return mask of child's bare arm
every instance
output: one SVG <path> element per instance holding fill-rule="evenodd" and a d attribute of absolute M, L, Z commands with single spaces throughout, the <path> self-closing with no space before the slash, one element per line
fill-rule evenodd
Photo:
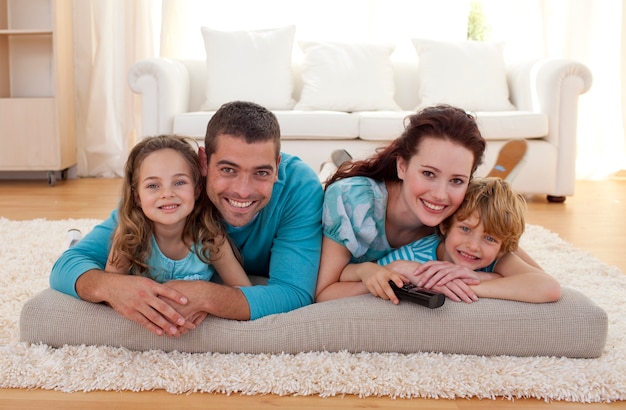
<path fill-rule="evenodd" d="M 106 265 L 104 270 L 107 272 L 122 274 L 129 274 L 130 267 L 130 263 L 128 259 L 120 255 L 113 249 L 111 249 L 108 256 Z M 115 238 L 118 234 L 117 228 L 114 234 L 114 244 L 115 242 Z"/>
<path fill-rule="evenodd" d="M 553 302 L 559 300 L 561 296 L 560 283 L 550 275 L 534 265 L 527 262 L 515 253 L 508 253 L 501 257 L 496 265 L 495 270 L 501 277 L 497 277 L 493 280 L 483 281 L 478 285 L 472 287 L 477 296 L 484 297 L 522 301 L 532 303 L 540 303 Z"/>
<path fill-rule="evenodd" d="M 107 272 L 122 274 L 129 274 L 129 264 L 126 259 L 118 256 L 116 262 L 117 263 L 113 264 L 112 260 L 115 256 L 112 250 L 109 255 L 105 269 L 106 273 Z"/>
<path fill-rule="evenodd" d="M 224 240 L 222 246 L 220 247 L 217 259 L 213 263 L 213 264 L 224 284 L 231 286 L 252 286 L 251 282 L 240 263 L 237 259 L 228 240 Z"/>
<path fill-rule="evenodd" d="M 476 285 L 481 281 L 491 279 L 490 274 L 482 272 L 473 271 L 468 268 L 445 261 L 429 261 L 422 264 L 415 272 L 411 279 L 412 282 L 418 286 L 423 287 L 430 288 L 434 286 L 442 286 L 453 280 L 459 279 L 470 285 Z"/>

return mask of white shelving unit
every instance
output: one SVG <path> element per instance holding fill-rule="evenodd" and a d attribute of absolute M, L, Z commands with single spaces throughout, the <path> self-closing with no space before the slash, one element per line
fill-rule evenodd
<path fill-rule="evenodd" d="M 74 118 L 74 88 L 72 10 L 72 0 L 0 0 L 0 171 L 46 171 L 49 185 L 55 185 L 57 171 L 61 171 L 62 178 L 66 178 L 68 169 L 76 164 L 76 150 Z"/>

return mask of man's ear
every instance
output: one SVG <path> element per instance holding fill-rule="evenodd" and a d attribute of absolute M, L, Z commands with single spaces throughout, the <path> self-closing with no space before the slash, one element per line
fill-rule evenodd
<path fill-rule="evenodd" d="M 277 163 L 277 166 L 274 180 L 275 180 L 276 183 L 278 179 L 278 169 L 279 169 L 282 158 L 282 154 L 279 153 L 276 163 Z"/>
<path fill-rule="evenodd" d="M 201 175 L 205 177 L 207 176 L 208 164 L 205 148 L 203 147 L 199 147 L 198 152 L 199 159 L 201 171 Z"/>

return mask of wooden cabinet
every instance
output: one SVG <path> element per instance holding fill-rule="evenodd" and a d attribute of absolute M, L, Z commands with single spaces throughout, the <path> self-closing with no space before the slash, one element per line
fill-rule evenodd
<path fill-rule="evenodd" d="M 57 171 L 61 171 L 61 176 L 66 178 L 68 169 L 76 164 L 75 120 L 74 115 L 74 71 L 72 19 L 72 0 L 0 0 L 0 171 L 47 171 L 49 185 L 54 185 Z"/>

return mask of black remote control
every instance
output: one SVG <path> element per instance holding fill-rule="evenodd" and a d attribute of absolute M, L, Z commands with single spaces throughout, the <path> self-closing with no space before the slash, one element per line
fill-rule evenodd
<path fill-rule="evenodd" d="M 399 299 L 410 301 L 429 308 L 434 309 L 442 306 L 445 301 L 445 295 L 430 291 L 430 290 L 418 287 L 410 283 L 406 284 L 400 289 L 394 282 L 390 280 L 389 283 L 394 291 L 394 292 Z"/>

